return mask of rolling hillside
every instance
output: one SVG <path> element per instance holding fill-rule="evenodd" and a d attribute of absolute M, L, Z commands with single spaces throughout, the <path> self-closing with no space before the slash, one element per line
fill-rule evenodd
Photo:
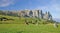
<path fill-rule="evenodd" d="M 44 20 L 45 19 L 34 18 L 22 17 L 18 17 L 10 16 L 0 15 L 0 18 L 4 17 L 8 19 L 14 19 L 12 20 L 0 21 L 0 24 L 23 24 L 27 21 L 26 20 L 29 22 L 34 23 L 37 21 L 39 24 L 43 24 L 54 23 L 54 21 Z"/>

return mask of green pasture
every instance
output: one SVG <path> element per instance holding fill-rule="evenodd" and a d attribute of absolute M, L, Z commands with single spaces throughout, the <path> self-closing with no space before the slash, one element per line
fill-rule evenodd
<path fill-rule="evenodd" d="M 29 24 L 31 25 L 21 24 L 0 24 L 0 33 L 60 33 L 60 26 L 59 24 L 58 28 L 54 28 L 53 24 L 49 25 L 51 24 L 47 25 L 49 24 L 45 25 L 42 24 L 40 25 L 41 24 L 37 25 Z"/>
<path fill-rule="evenodd" d="M 60 25 L 58 25 L 58 28 L 54 28 L 53 23 L 45 24 L 41 24 L 44 22 L 45 23 L 47 21 L 37 18 L 28 18 L 20 17 L 8 16 L 4 15 L 6 16 L 3 15 L 0 15 L 0 17 L 5 17 L 9 19 L 10 18 L 15 20 L 13 20 L 1 21 L 0 22 L 0 33 L 60 33 Z M 36 22 L 34 21 L 37 20 L 37 22 L 41 23 L 37 25 L 35 24 L 28 24 L 30 25 L 25 24 L 25 20 Z M 49 22 L 48 20 L 47 22 Z"/>

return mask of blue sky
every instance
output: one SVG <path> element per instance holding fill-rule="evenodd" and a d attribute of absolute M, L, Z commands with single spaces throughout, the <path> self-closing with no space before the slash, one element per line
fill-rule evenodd
<path fill-rule="evenodd" d="M 30 10 L 37 9 L 42 9 L 44 11 L 42 12 L 48 11 L 52 14 L 53 18 L 60 18 L 60 14 L 59 16 L 60 12 L 60 0 L 0 0 L 0 10 L 19 10 L 30 9 Z"/>

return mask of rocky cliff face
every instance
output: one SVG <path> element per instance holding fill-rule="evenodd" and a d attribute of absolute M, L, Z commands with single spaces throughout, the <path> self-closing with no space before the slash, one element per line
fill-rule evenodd
<path fill-rule="evenodd" d="M 48 20 L 52 20 L 52 14 L 51 16 L 50 12 L 46 12 L 43 17 L 43 18 Z"/>
<path fill-rule="evenodd" d="M 1 13 L 5 15 L 5 14 L 8 15 L 16 16 L 23 17 L 34 17 L 42 19 L 51 20 L 52 20 L 52 14 L 51 16 L 50 12 L 43 13 L 42 10 L 19 10 L 16 12 L 7 11 L 3 12 L 1 10 L 0 15 Z"/>
<path fill-rule="evenodd" d="M 50 12 L 43 13 L 42 10 L 29 10 L 27 11 L 27 10 L 23 10 L 23 12 L 22 11 L 20 12 L 22 17 L 24 15 L 25 18 L 27 15 L 28 17 L 36 17 L 41 19 L 52 20 L 52 15 L 50 14 Z M 23 13 L 24 12 L 24 13 Z"/>

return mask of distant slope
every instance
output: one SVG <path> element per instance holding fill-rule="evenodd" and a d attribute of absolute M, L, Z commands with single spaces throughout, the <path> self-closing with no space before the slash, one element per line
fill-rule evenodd
<path fill-rule="evenodd" d="M 45 19 L 33 18 L 34 17 L 30 18 L 22 17 L 18 17 L 10 16 L 0 15 L 0 19 L 1 17 L 5 17 L 9 19 L 13 19 L 15 20 L 10 20 L 4 21 L 0 21 L 0 24 L 3 24 L 1 23 L 6 24 L 4 23 L 9 24 L 23 24 L 27 21 L 26 20 L 30 23 L 33 23 L 38 22 L 39 24 L 43 24 L 54 23 L 53 21 L 45 20 Z"/>
<path fill-rule="evenodd" d="M 53 20 L 57 21 L 55 22 L 60 22 L 60 19 L 58 18 L 53 18 Z"/>

